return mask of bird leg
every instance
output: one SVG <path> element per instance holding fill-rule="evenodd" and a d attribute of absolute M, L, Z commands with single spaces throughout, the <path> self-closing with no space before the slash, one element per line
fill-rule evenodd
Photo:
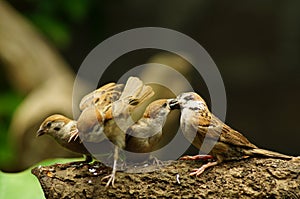
<path fill-rule="evenodd" d="M 199 155 L 201 154 L 193 156 L 187 156 L 189 155 L 181 157 L 180 160 L 207 160 L 214 159 L 214 157 L 210 155 Z"/>
<path fill-rule="evenodd" d="M 84 162 L 89 163 L 93 161 L 93 157 L 89 154 L 85 154 L 85 158 Z"/>
<path fill-rule="evenodd" d="M 156 157 L 152 155 L 150 155 L 150 159 L 154 160 L 153 161 L 153 163 L 151 164 L 158 166 L 158 167 L 163 166 L 164 162 L 163 164 L 163 161 L 160 160 Z"/>
<path fill-rule="evenodd" d="M 219 163 L 216 161 L 214 162 L 209 162 L 203 165 L 199 168 L 198 169 L 194 169 L 192 173 L 190 173 L 191 176 L 195 175 L 198 176 L 202 174 L 205 170 L 206 169 L 213 166 L 217 165 Z"/>
<path fill-rule="evenodd" d="M 202 174 L 205 170 L 206 169 L 213 166 L 217 165 L 219 163 L 216 161 L 212 162 L 209 162 L 203 165 L 199 168 L 197 169 L 193 169 L 193 172 L 190 173 L 191 176 L 195 175 L 198 176 Z M 200 155 L 190 156 L 185 156 L 180 158 L 180 160 L 209 160 L 214 159 L 214 157 L 210 155 L 202 155 L 198 154 Z"/>
<path fill-rule="evenodd" d="M 111 183 L 112 187 L 115 187 L 114 184 L 116 172 L 117 166 L 117 162 L 119 155 L 119 151 L 118 146 L 115 146 L 114 155 L 114 160 L 113 164 L 112 173 L 109 175 L 102 178 L 101 181 L 105 180 L 105 179 L 109 178 L 109 179 L 105 187 L 107 188 Z"/>

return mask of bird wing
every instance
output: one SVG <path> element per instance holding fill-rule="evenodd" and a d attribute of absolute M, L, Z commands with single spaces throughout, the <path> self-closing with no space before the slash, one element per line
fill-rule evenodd
<path fill-rule="evenodd" d="M 208 114 L 210 115 L 201 115 L 199 118 L 198 126 L 197 135 L 196 139 L 200 139 L 199 140 L 195 140 L 195 143 L 201 143 L 206 139 L 223 142 L 224 143 L 237 146 L 253 148 L 258 148 L 250 142 L 241 134 L 237 131 L 225 124 L 215 116 L 212 114 Z"/>
<path fill-rule="evenodd" d="M 155 94 L 151 87 L 144 84 L 139 78 L 135 77 L 129 77 L 129 78 L 126 83 L 125 87 L 120 97 L 120 101 L 121 100 L 127 99 L 130 105 L 134 105 L 135 106 L 142 103 L 143 102 Z"/>
<path fill-rule="evenodd" d="M 152 87 L 145 85 L 139 78 L 135 77 L 130 77 L 127 81 L 124 89 L 119 99 L 113 104 L 115 109 L 116 113 L 125 113 L 128 111 L 130 112 L 139 105 L 143 103 L 146 100 L 153 96 L 154 94 Z M 120 114 L 115 114 L 118 115 Z"/>
<path fill-rule="evenodd" d="M 113 102 L 119 99 L 121 95 L 121 92 L 124 86 L 123 84 L 109 83 L 92 92 L 83 97 L 81 101 L 79 106 L 81 111 L 92 105 L 94 105 L 100 110 L 106 107 L 112 103 Z"/>
<path fill-rule="evenodd" d="M 215 122 L 216 123 L 222 125 L 222 127 L 220 126 L 217 128 L 222 128 L 222 132 L 219 139 L 220 141 L 225 143 L 228 144 L 237 146 L 253 148 L 257 148 L 256 146 L 252 144 L 249 140 L 240 133 L 222 122 L 216 116 L 212 115 L 214 117 L 212 117 Z"/>

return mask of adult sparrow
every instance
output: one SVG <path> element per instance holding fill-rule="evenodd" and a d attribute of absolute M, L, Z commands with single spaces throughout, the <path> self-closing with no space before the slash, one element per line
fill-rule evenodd
<path fill-rule="evenodd" d="M 205 149 L 206 146 L 211 146 L 212 148 L 208 155 L 204 156 L 199 155 L 194 157 L 188 156 L 181 159 L 185 159 L 215 158 L 216 161 L 207 163 L 198 169 L 196 169 L 190 174 L 197 176 L 204 172 L 204 170 L 212 166 L 214 166 L 226 160 L 237 160 L 251 156 L 260 156 L 274 158 L 291 159 L 292 157 L 271 151 L 259 148 L 250 142 L 240 133 L 225 124 L 210 112 L 205 102 L 197 93 L 190 92 L 180 94 L 177 98 L 178 104 L 174 103 L 171 107 L 173 109 L 181 109 L 180 126 L 185 137 L 196 147 L 200 149 Z"/>

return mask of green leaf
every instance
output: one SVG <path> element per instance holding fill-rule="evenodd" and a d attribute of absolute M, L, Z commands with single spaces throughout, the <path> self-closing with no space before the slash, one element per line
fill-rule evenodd
<path fill-rule="evenodd" d="M 29 16 L 33 23 L 43 31 L 55 44 L 62 48 L 63 48 L 69 45 L 71 40 L 70 35 L 70 31 L 68 26 L 60 20 L 53 17 L 49 15 L 32 14 Z"/>
<path fill-rule="evenodd" d="M 86 17 L 90 7 L 90 2 L 85 0 L 65 0 L 60 2 L 63 6 L 64 12 L 66 12 L 70 19 L 74 22 L 79 22 L 83 20 Z"/>

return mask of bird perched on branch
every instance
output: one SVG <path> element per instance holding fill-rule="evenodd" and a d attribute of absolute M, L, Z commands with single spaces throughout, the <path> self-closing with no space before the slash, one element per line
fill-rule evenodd
<path fill-rule="evenodd" d="M 260 156 L 273 158 L 290 159 L 293 157 L 268 150 L 258 148 L 240 133 L 225 124 L 210 112 L 205 102 L 197 93 L 190 92 L 180 94 L 177 98 L 178 103 L 173 103 L 171 107 L 173 109 L 181 109 L 180 125 L 184 135 L 193 145 L 199 149 L 206 146 L 213 146 L 208 155 L 204 156 L 199 155 L 197 156 L 189 156 L 181 158 L 183 159 L 200 159 L 213 158 L 217 160 L 213 162 L 209 162 L 198 169 L 196 169 L 190 174 L 197 176 L 204 172 L 204 170 L 227 160 L 236 160 L 251 156 L 259 157 Z"/>
<path fill-rule="evenodd" d="M 148 105 L 144 113 L 142 118 L 128 128 L 126 132 L 126 145 L 125 150 L 132 152 L 141 153 L 148 153 L 154 151 L 162 137 L 162 129 L 166 121 L 167 117 L 171 110 L 170 106 L 178 102 L 173 99 L 161 99 L 153 102 Z"/>
<path fill-rule="evenodd" d="M 62 115 L 56 114 L 48 117 L 43 121 L 37 133 L 37 136 L 41 136 L 45 134 L 50 136 L 54 138 L 60 145 L 69 150 L 76 153 L 85 154 L 86 158 L 85 162 L 92 162 L 92 157 L 90 153 L 83 144 L 79 137 L 78 139 L 79 133 L 78 135 L 77 121 L 68 118 Z M 118 98 L 121 94 L 122 88 L 125 86 L 122 84 L 109 83 L 92 92 L 83 97 L 80 104 L 80 110 L 84 111 L 89 107 L 95 104 L 95 100 L 97 97 L 101 99 L 101 105 L 106 106 L 110 103 Z M 100 133 L 104 139 L 106 137 L 102 135 L 104 133 Z"/>
<path fill-rule="evenodd" d="M 109 83 L 83 97 L 80 103 L 80 108 L 82 111 L 77 121 L 72 120 L 60 115 L 48 117 L 41 126 L 39 132 L 48 131 L 50 136 L 54 137 L 57 142 L 66 148 L 79 153 L 86 154 L 86 150 L 81 142 L 95 143 L 99 143 L 108 138 L 115 146 L 113 168 L 112 174 L 103 179 L 109 178 L 106 186 L 114 185 L 115 176 L 118 157 L 119 148 L 125 149 L 125 135 L 127 128 L 134 123 L 131 118 L 131 114 L 134 109 L 154 94 L 151 87 L 143 84 L 143 83 L 138 77 L 130 77 L 126 83 L 125 87 L 121 84 Z M 52 124 L 51 130 L 47 128 L 47 122 Z M 55 128 L 56 126 L 60 126 L 60 128 Z M 76 146 L 81 149 L 82 150 L 77 149 Z"/>

